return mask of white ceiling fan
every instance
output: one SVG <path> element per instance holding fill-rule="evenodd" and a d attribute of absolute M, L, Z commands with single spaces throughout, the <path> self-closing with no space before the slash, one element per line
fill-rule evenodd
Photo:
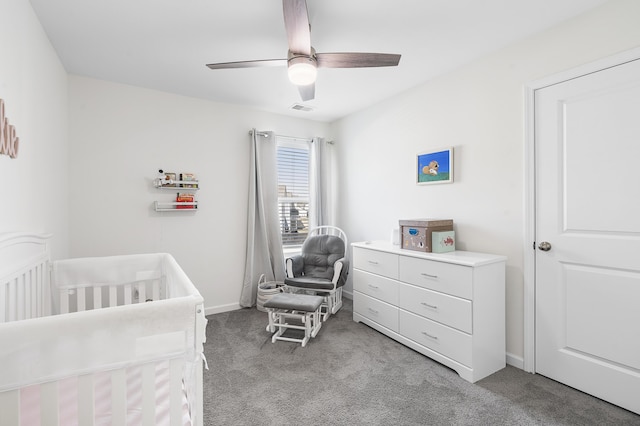
<path fill-rule="evenodd" d="M 398 65 L 401 55 L 397 54 L 349 52 L 329 53 L 316 53 L 315 49 L 311 46 L 310 31 L 306 0 L 283 0 L 284 21 L 288 40 L 288 54 L 286 59 L 270 59 L 207 64 L 210 69 L 248 68 L 253 67 L 280 66 L 287 65 L 289 78 L 291 82 L 297 86 L 303 102 L 315 99 L 315 84 L 318 67 L 335 68 L 384 67 Z"/>

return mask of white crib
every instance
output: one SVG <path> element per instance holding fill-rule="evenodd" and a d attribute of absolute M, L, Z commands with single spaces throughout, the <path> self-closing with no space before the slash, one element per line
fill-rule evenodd
<path fill-rule="evenodd" d="M 202 297 L 172 256 L 165 254 L 134 255 L 49 261 L 49 235 L 0 234 L 0 426 L 45 425 L 202 425 L 202 387 L 203 347 L 206 325 Z"/>

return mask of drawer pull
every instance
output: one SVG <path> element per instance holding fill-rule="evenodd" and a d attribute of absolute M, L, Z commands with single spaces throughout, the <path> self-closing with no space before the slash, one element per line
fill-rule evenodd
<path fill-rule="evenodd" d="M 368 284 L 368 288 L 369 287 L 373 289 L 379 289 L 379 286 L 371 285 L 373 284 Z"/>
<path fill-rule="evenodd" d="M 377 315 L 378 313 L 379 315 L 379 311 L 377 311 L 377 310 L 370 308 L 367 309 L 372 313 Z"/>
<path fill-rule="evenodd" d="M 368 263 L 374 265 L 378 265 L 379 263 L 375 261 L 368 260 Z"/>
<path fill-rule="evenodd" d="M 421 305 L 422 305 L 429 308 L 433 309 L 437 309 L 438 307 L 436 305 L 432 305 L 425 302 L 422 302 Z"/>
<path fill-rule="evenodd" d="M 427 278 L 436 279 L 439 277 L 437 275 L 433 275 L 425 273 L 421 273 L 421 275 Z"/>
<path fill-rule="evenodd" d="M 438 337 L 430 334 L 426 332 L 423 331 L 422 334 L 427 337 L 434 340 L 438 340 Z"/>

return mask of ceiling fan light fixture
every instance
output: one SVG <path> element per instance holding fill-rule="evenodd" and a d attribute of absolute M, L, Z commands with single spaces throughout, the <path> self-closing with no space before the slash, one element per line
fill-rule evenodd
<path fill-rule="evenodd" d="M 294 85 L 303 86 L 309 85 L 315 83 L 317 75 L 317 70 L 316 61 L 311 57 L 299 56 L 288 59 L 288 75 L 290 80 Z"/>

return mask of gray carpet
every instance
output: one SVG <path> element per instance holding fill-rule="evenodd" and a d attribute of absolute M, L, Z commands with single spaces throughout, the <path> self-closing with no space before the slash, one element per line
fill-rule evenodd
<path fill-rule="evenodd" d="M 538 375 L 529 374 L 510 366 L 474 384 L 466 382 L 453 371 L 362 324 L 353 322 L 351 301 L 346 299 L 343 308 L 323 325 L 318 335 L 303 348 L 298 343 L 282 342 L 271 343 L 270 334 L 265 330 L 268 315 L 255 309 L 246 309 L 209 316 L 205 353 L 210 369 L 204 373 L 205 425 L 640 425 L 640 416 Z"/>

